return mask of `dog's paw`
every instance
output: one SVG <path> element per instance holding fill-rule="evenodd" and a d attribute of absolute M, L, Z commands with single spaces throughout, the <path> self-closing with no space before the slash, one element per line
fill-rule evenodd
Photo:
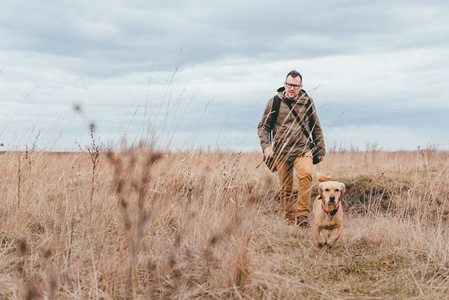
<path fill-rule="evenodd" d="M 335 244 L 335 242 L 331 243 L 329 242 L 324 243 L 326 244 L 328 248 L 332 248 Z"/>

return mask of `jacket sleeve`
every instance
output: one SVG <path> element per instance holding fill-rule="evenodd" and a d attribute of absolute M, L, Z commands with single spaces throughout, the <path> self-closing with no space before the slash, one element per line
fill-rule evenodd
<path fill-rule="evenodd" d="M 269 136 L 270 130 L 270 118 L 271 110 L 273 102 L 273 98 L 271 98 L 268 102 L 266 106 L 261 120 L 258 125 L 258 135 L 260 140 L 260 144 L 262 148 L 262 152 L 264 152 L 266 148 L 270 146 Z"/>
<path fill-rule="evenodd" d="M 312 136 L 314 141 L 315 141 L 317 149 L 317 152 L 319 156 L 323 156 L 326 154 L 325 147 L 324 138 L 321 126 L 318 117 L 314 103 L 312 98 L 310 98 L 312 111 L 310 117 L 310 121 L 309 125 L 312 132 Z"/>

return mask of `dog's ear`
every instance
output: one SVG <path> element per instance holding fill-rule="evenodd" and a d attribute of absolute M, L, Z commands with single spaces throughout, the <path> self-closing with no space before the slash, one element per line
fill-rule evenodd
<path fill-rule="evenodd" d="M 318 186 L 318 191 L 320 200 L 321 199 L 323 199 L 323 183 L 320 183 Z"/>
<path fill-rule="evenodd" d="M 340 183 L 341 185 L 341 196 L 345 193 L 346 189 L 346 187 L 344 183 Z"/>

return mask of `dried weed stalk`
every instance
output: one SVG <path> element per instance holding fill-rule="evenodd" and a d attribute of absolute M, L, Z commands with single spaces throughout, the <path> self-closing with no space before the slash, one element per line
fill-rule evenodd
<path fill-rule="evenodd" d="M 161 157 L 161 153 L 154 151 L 152 146 L 146 147 L 142 143 L 137 149 L 130 149 L 123 153 L 118 153 L 108 152 L 107 157 L 113 166 L 114 172 L 113 184 L 115 193 L 117 197 L 123 213 L 123 219 L 126 235 L 127 247 L 129 250 L 129 264 L 127 276 L 127 289 L 126 298 L 130 299 L 136 297 L 136 290 L 135 286 L 138 255 L 146 226 L 151 217 L 151 211 L 145 205 L 149 199 L 149 185 L 151 178 L 151 170 L 154 163 Z"/>
<path fill-rule="evenodd" d="M 92 204 L 96 185 L 96 180 L 98 168 L 100 163 L 101 155 L 105 148 L 104 144 L 103 144 L 98 137 L 98 143 L 94 135 L 95 129 L 95 124 L 91 123 L 89 127 L 90 131 L 91 144 L 88 146 L 84 146 L 84 148 L 77 142 L 80 149 L 89 159 L 91 163 L 91 180 L 90 185 L 91 189 L 90 190 L 90 212 L 92 208 Z"/>

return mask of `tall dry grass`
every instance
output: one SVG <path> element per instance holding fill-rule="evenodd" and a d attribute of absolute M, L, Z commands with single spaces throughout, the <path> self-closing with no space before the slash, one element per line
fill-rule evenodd
<path fill-rule="evenodd" d="M 449 157 L 447 153 L 432 150 L 390 153 L 373 150 L 364 152 L 342 151 L 329 153 L 317 169 L 333 175 L 348 186 L 343 205 L 346 211 L 342 237 L 333 249 L 317 249 L 310 230 L 287 225 L 283 222 L 277 197 L 278 178 L 264 167 L 255 168 L 262 159 L 259 153 L 210 152 L 200 151 L 163 153 L 141 146 L 122 152 L 100 153 L 93 172 L 92 157 L 84 153 L 4 152 L 0 155 L 1 175 L 0 236 L 0 299 L 139 299 L 244 298 L 267 299 L 318 298 L 322 299 L 365 298 L 445 298 L 449 290 L 448 233 Z"/>

